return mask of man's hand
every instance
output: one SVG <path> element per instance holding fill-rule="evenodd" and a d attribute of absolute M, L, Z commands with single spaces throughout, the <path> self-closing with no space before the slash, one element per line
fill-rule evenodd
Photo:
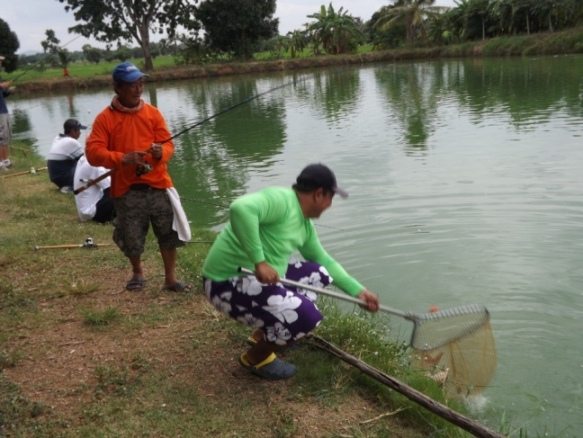
<path fill-rule="evenodd" d="M 261 283 L 266 284 L 276 284 L 279 280 L 279 276 L 273 267 L 266 262 L 260 262 L 255 265 L 255 273 L 256 277 Z"/>
<path fill-rule="evenodd" d="M 151 145 L 150 151 L 154 159 L 161 159 L 163 150 L 162 144 L 159 144 L 155 143 Z"/>
<path fill-rule="evenodd" d="M 367 311 L 372 312 L 377 312 L 379 309 L 379 301 L 377 296 L 373 293 L 365 289 L 359 293 L 357 297 L 359 299 L 365 303 L 363 306 Z"/>
<path fill-rule="evenodd" d="M 149 153 L 145 151 L 134 151 L 136 152 L 131 152 L 123 155 L 122 160 L 122 164 L 125 165 L 143 165 L 144 163 L 143 157 Z"/>

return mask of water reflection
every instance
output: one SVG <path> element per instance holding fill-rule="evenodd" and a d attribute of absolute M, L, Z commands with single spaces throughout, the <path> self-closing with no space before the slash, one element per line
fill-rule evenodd
<path fill-rule="evenodd" d="M 347 115 L 352 114 L 356 109 L 361 91 L 359 70 L 349 69 L 331 69 L 333 70 L 320 71 L 314 72 L 312 81 L 306 82 L 307 92 L 304 97 L 310 104 L 312 108 L 326 120 L 329 125 L 333 125 L 341 123 Z"/>
<path fill-rule="evenodd" d="M 439 76 L 435 70 L 437 64 L 407 64 L 401 65 L 397 64 L 389 67 L 376 70 L 375 74 L 378 85 L 386 97 L 386 107 L 389 118 L 394 124 L 395 117 L 399 121 L 404 143 L 409 146 L 414 153 L 427 147 L 427 141 L 433 128 L 432 123 L 435 119 L 438 98 L 442 88 L 437 86 L 434 82 Z"/>

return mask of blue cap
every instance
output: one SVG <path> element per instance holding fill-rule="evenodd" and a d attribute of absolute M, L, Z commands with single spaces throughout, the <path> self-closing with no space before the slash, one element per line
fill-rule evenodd
<path fill-rule="evenodd" d="M 125 62 L 116 66 L 113 71 L 112 75 L 115 82 L 121 81 L 128 83 L 132 83 L 145 76 L 148 77 L 148 75 L 142 72 L 133 64 L 129 62 Z"/>

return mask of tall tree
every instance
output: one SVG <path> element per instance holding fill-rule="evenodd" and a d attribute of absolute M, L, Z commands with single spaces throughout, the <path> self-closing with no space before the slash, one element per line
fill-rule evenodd
<path fill-rule="evenodd" d="M 120 44 L 120 40 L 130 41 L 135 40 L 143 51 L 145 70 L 153 70 L 153 58 L 150 46 L 150 33 L 161 33 L 166 32 L 170 38 L 175 37 L 177 28 L 181 26 L 196 31 L 196 23 L 191 20 L 191 14 L 193 6 L 199 0 L 56 0 L 66 4 L 65 11 L 73 11 L 75 20 L 82 23 L 69 28 L 69 32 L 77 33 L 87 37 L 93 36 L 97 40 L 110 44 L 114 42 Z"/>
<path fill-rule="evenodd" d="M 307 35 L 304 31 L 296 30 L 287 33 L 286 37 L 288 38 L 288 46 L 292 58 L 295 58 L 297 54 L 301 53 L 308 45 L 309 39 Z"/>
<path fill-rule="evenodd" d="M 424 37 L 426 36 L 425 22 L 426 18 L 432 14 L 444 13 L 448 9 L 444 7 L 433 6 L 434 0 L 399 0 L 392 6 L 385 7 L 381 9 L 382 14 L 374 25 L 382 30 L 386 30 L 398 24 L 405 24 L 407 43 L 414 43 L 420 35 Z"/>
<path fill-rule="evenodd" d="M 512 33 L 514 28 L 513 25 L 513 0 L 492 0 L 491 7 L 491 13 L 497 23 L 497 27 L 499 34 L 507 35 Z"/>
<path fill-rule="evenodd" d="M 465 18 L 465 36 L 469 39 L 477 39 L 478 35 L 480 35 L 481 39 L 485 40 L 487 34 L 490 30 L 489 20 L 490 5 L 489 0 L 469 0 Z"/>
<path fill-rule="evenodd" d="M 94 48 L 90 45 L 89 44 L 85 44 L 82 48 L 83 53 L 85 57 L 85 58 L 88 62 L 98 64 L 100 61 L 103 55 L 102 51 L 98 48 Z"/>
<path fill-rule="evenodd" d="M 6 58 L 3 62 L 2 65 L 5 71 L 9 73 L 17 69 L 18 65 L 18 57 L 15 52 L 19 49 L 20 45 L 17 35 L 12 31 L 7 23 L 0 18 L 0 54 Z"/>
<path fill-rule="evenodd" d="M 354 51 L 358 45 L 358 43 L 365 38 L 359 28 L 359 21 L 341 7 L 337 12 L 330 2 L 328 9 L 322 4 L 319 12 L 306 16 L 317 20 L 306 25 L 308 33 L 310 34 L 314 47 L 314 51 L 317 52 L 317 48 L 321 46 L 330 54 L 340 54 Z"/>
<path fill-rule="evenodd" d="M 60 40 L 56 36 L 55 32 L 51 29 L 48 29 L 44 32 L 47 38 L 41 42 L 44 52 L 47 54 L 54 55 L 50 59 L 57 64 L 66 72 L 68 65 L 72 61 L 70 53 L 66 48 L 62 48 L 59 46 Z"/>
<path fill-rule="evenodd" d="M 202 24 L 205 34 L 205 42 L 210 49 L 231 54 L 236 58 L 245 59 L 251 58 L 256 44 L 262 39 L 269 39 L 278 34 L 279 19 L 273 18 L 276 8 L 276 0 L 205 0 L 196 8 L 195 15 L 196 19 Z"/>

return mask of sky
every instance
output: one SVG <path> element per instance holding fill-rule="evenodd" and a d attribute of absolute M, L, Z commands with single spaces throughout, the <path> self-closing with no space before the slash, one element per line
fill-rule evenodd
<path fill-rule="evenodd" d="M 69 34 L 67 29 L 76 24 L 72 13 L 64 11 L 64 4 L 56 0 L 7 0 L 2 7 L 0 18 L 7 22 L 11 30 L 16 33 L 20 43 L 20 47 L 17 53 L 25 53 L 31 51 L 42 51 L 41 41 L 46 40 L 45 29 L 53 29 L 62 47 L 66 47 L 70 51 L 78 51 L 86 44 L 103 48 L 104 44 L 91 39 L 87 39 L 76 34 Z M 304 24 L 311 21 L 307 16 L 319 11 L 321 5 L 328 6 L 331 2 L 336 12 L 341 8 L 354 17 L 359 17 L 366 22 L 371 18 L 372 14 L 383 6 L 393 4 L 391 0 L 278 0 L 275 16 L 280 19 L 279 34 L 285 34 L 289 31 L 304 29 Z M 455 6 L 454 0 L 436 0 L 435 6 Z M 137 42 L 132 42 L 130 46 L 136 46 Z"/>

